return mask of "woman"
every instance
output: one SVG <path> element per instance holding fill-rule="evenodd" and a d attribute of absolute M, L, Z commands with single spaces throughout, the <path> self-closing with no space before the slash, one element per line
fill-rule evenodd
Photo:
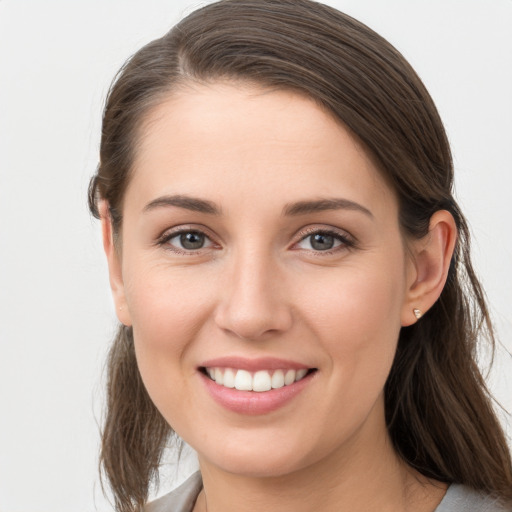
<path fill-rule="evenodd" d="M 103 434 L 102 462 L 120 512 L 142 509 L 168 437 L 175 432 L 198 452 L 201 471 L 178 490 L 146 508 L 151 511 L 391 510 L 395 511 L 510 510 L 512 471 L 509 451 L 475 361 L 476 336 L 493 334 L 482 292 L 471 267 L 467 224 L 452 196 L 453 169 L 446 135 L 432 100 L 414 71 L 391 45 L 359 22 L 326 6 L 305 0 L 223 0 L 192 13 L 165 36 L 147 45 L 127 62 L 110 91 L 104 114 L 100 164 L 89 193 L 91 211 L 101 219 L 111 285 L 121 326 L 110 352 L 107 417 Z"/>

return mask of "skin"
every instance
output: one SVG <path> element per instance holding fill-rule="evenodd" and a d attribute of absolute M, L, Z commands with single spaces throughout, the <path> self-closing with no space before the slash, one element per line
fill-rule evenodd
<path fill-rule="evenodd" d="M 383 389 L 391 367 L 401 327 L 415 323 L 414 307 L 425 312 L 437 300 L 444 284 L 457 232 L 452 217 L 441 210 L 432 217 L 429 235 L 421 240 L 404 240 L 399 226 L 397 197 L 367 153 L 347 129 L 309 99 L 288 91 L 270 91 L 247 85 L 218 83 L 182 88 L 153 110 L 145 122 L 124 204 L 122 239 L 115 247 L 106 208 L 103 204 L 103 232 L 112 288 L 120 322 L 133 326 L 136 353 L 141 375 L 154 404 L 179 435 L 197 450 L 205 485 L 194 510 L 222 511 L 403 510 L 434 511 L 446 487 L 426 480 L 402 463 L 392 448 L 385 425 Z M 224 409 L 206 391 L 199 367 L 205 360 L 225 356 L 252 358 L 268 356 L 294 361 L 316 370 L 303 391 L 277 410 L 253 417 Z M 283 212 L 293 203 L 337 198 L 359 205 L 288 215 Z M 179 195 L 209 201 L 220 211 L 216 215 L 164 203 L 160 198 Z M 208 238 L 203 249 L 184 251 L 175 228 L 204 232 Z M 331 251 L 316 250 L 311 244 L 311 232 L 330 230 L 341 236 Z"/>

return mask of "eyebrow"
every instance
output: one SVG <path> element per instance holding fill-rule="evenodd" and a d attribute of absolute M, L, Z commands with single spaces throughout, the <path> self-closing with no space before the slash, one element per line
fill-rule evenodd
<path fill-rule="evenodd" d="M 213 202 L 189 196 L 181 195 L 174 195 L 170 196 L 166 195 L 155 199 L 150 202 L 144 207 L 143 211 L 148 212 L 155 209 L 163 207 L 177 207 L 197 212 L 214 215 L 220 215 L 220 209 Z"/>
<path fill-rule="evenodd" d="M 361 212 L 373 219 L 371 211 L 358 203 L 344 198 L 324 198 L 319 200 L 303 201 L 287 204 L 283 209 L 283 216 L 297 216 L 325 211 L 343 209 Z M 146 205 L 143 210 L 145 212 L 164 207 L 177 207 L 201 213 L 213 215 L 220 215 L 222 210 L 214 203 L 210 201 L 186 195 L 166 195 L 153 200 Z"/>
<path fill-rule="evenodd" d="M 286 205 L 283 210 L 284 215 L 289 216 L 296 216 L 332 210 L 341 210 L 339 209 L 358 211 L 363 213 L 371 218 L 373 218 L 371 211 L 358 203 L 344 198 L 324 198 L 319 200 L 307 201 L 301 201 Z"/>

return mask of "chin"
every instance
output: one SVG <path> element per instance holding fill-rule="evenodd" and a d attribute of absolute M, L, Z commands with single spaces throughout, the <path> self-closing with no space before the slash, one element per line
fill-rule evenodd
<path fill-rule="evenodd" d="M 275 478 L 284 476 L 304 468 L 307 464 L 301 464 L 296 460 L 290 460 L 289 457 L 265 459 L 260 453 L 258 457 L 253 457 L 249 459 L 240 457 L 226 457 L 218 461 L 212 461 L 217 467 L 226 472 L 246 477 L 255 478 Z"/>
<path fill-rule="evenodd" d="M 281 477 L 301 470 L 313 463 L 320 458 L 319 449 L 308 450 L 302 443 L 293 443 L 290 438 L 287 443 L 258 441 L 254 443 L 247 441 L 243 443 L 234 443 L 224 444 L 214 451 L 210 450 L 199 454 L 200 462 L 202 459 L 226 472 L 247 477 L 258 478 Z"/>

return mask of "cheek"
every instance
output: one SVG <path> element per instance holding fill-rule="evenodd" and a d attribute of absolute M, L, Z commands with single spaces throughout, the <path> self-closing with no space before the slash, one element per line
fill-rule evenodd
<path fill-rule="evenodd" d="M 126 275 L 131 277 L 125 284 L 126 298 L 132 321 L 137 362 L 144 383 L 152 399 L 165 416 L 166 409 L 176 408 L 182 397 L 186 397 L 187 378 L 195 371 L 193 365 L 187 363 L 192 348 L 200 330 L 211 315 L 202 280 L 192 279 L 184 272 L 161 265 L 144 268 L 127 267 Z"/>
<path fill-rule="evenodd" d="M 384 335 L 388 326 L 393 326 L 393 330 L 400 326 L 400 315 L 404 294 L 404 283 L 403 276 L 399 273 L 387 270 L 382 272 L 376 266 L 369 268 L 346 268 L 338 272 L 334 272 L 322 280 L 316 280 L 307 287 L 308 291 L 305 295 L 304 308 L 311 319 L 317 319 L 316 323 L 319 328 L 331 331 L 334 336 L 339 335 L 344 338 L 351 333 L 360 332 L 361 336 L 351 336 L 353 343 L 364 342 L 363 332 L 369 335 L 376 330 Z"/>
<path fill-rule="evenodd" d="M 126 273 L 129 279 L 125 284 L 126 299 L 135 331 L 139 331 L 143 343 L 154 345 L 156 350 L 159 343 L 164 343 L 169 350 L 173 345 L 177 348 L 187 342 L 191 338 L 202 323 L 202 317 L 207 317 L 209 312 L 205 299 L 205 291 L 204 280 L 200 279 L 188 269 L 181 269 L 158 263 L 139 268 L 135 265 L 127 268 Z"/>
<path fill-rule="evenodd" d="M 387 271 L 383 273 L 380 265 L 375 264 L 364 269 L 358 268 L 344 269 L 342 273 L 323 283 L 319 282 L 309 288 L 313 291 L 308 294 L 308 301 L 304 306 L 306 320 L 329 357 L 331 369 L 336 385 L 343 389 L 350 400 L 359 399 L 366 395 L 370 401 L 381 392 L 391 368 L 401 325 L 400 316 L 404 292 L 404 279 L 402 273 L 384 265 Z"/>

